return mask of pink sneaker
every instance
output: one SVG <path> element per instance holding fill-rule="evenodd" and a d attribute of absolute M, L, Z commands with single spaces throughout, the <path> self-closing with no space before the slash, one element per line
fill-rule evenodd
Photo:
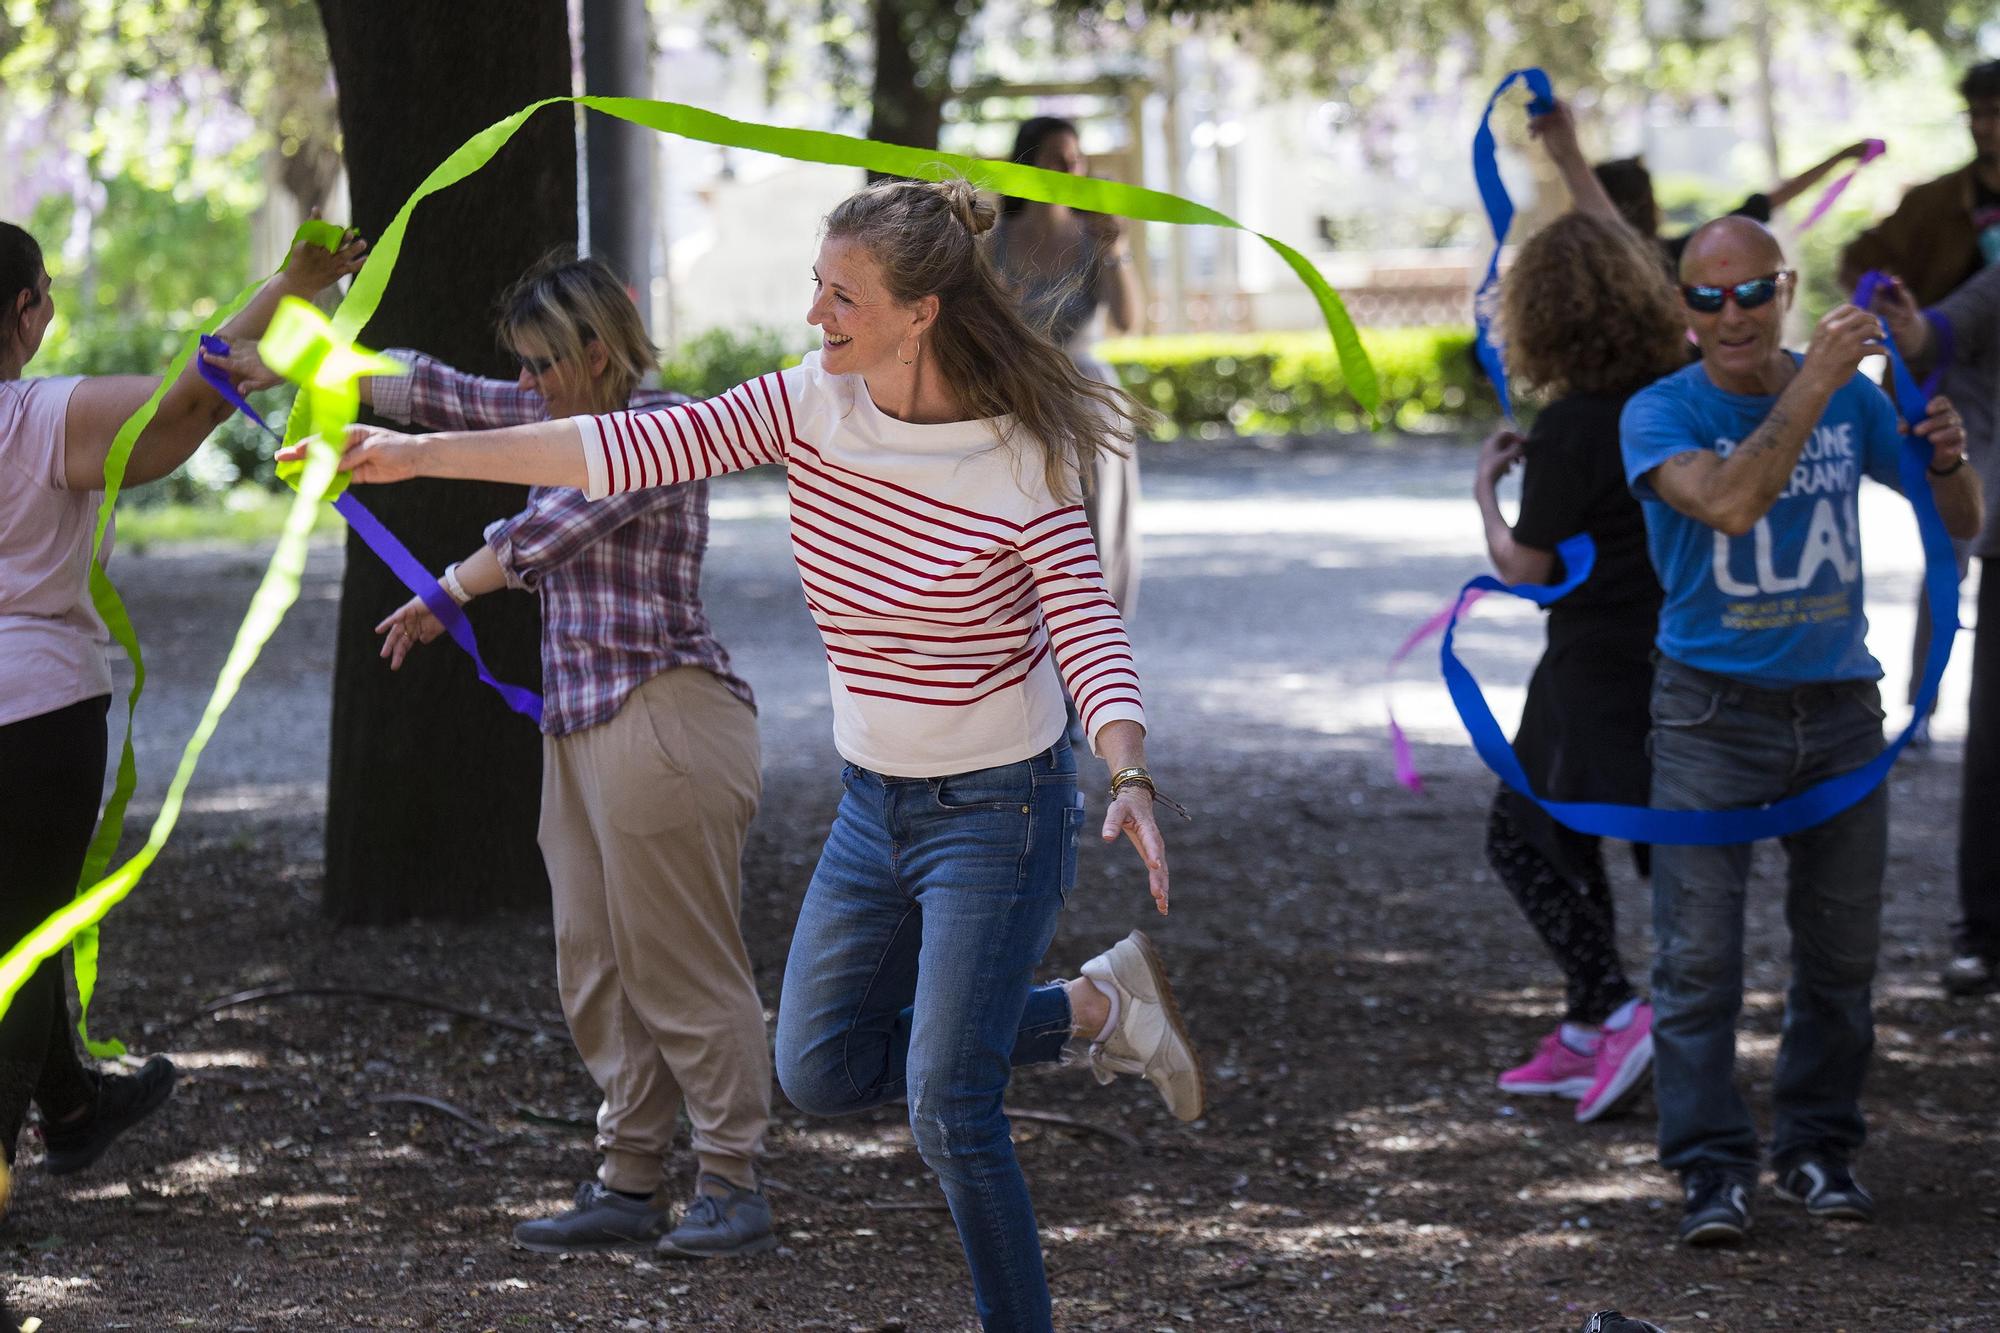
<path fill-rule="evenodd" d="M 1497 1082 L 1500 1089 L 1510 1093 L 1528 1095 L 1553 1095 L 1574 1099 L 1583 1096 L 1593 1085 L 1596 1063 L 1592 1055 L 1578 1053 L 1563 1042 L 1560 1027 L 1543 1038 L 1532 1058 L 1525 1063 L 1502 1073 Z"/>
<path fill-rule="evenodd" d="M 1649 1003 L 1639 1003 L 1626 1027 L 1618 1029 L 1604 1028 L 1601 1032 L 1595 1062 L 1595 1077 L 1579 1102 L 1575 1115 L 1577 1122 L 1589 1122 L 1621 1109 L 1643 1090 L 1652 1063 L 1653 1045 L 1651 1032 L 1653 1011 Z"/>

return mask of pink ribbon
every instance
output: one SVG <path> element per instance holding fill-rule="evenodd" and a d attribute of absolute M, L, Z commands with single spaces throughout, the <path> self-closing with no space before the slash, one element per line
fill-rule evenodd
<path fill-rule="evenodd" d="M 1818 222 L 1847 188 L 1861 168 L 1881 156 L 1887 150 L 1884 141 L 1877 139 L 1866 140 L 1864 149 L 1855 166 L 1828 187 L 1796 230 L 1802 233 Z"/>
<path fill-rule="evenodd" d="M 1424 789 L 1422 779 L 1415 766 L 1411 746 L 1395 718 L 1392 703 L 1386 698 L 1393 683 L 1395 670 L 1421 643 L 1441 632 L 1455 616 L 1463 613 L 1484 595 L 1484 589 L 1467 589 L 1410 632 L 1386 663 L 1385 707 L 1394 756 L 1396 778 L 1400 784 L 1413 793 L 1421 794 Z"/>

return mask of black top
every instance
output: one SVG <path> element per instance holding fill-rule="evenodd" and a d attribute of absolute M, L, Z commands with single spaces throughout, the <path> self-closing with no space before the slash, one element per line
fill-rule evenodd
<path fill-rule="evenodd" d="M 1731 211 L 1730 216 L 1745 216 L 1766 224 L 1770 222 L 1773 212 L 1772 204 L 1768 195 L 1760 192 L 1751 195 L 1740 205 Z M 1667 257 L 1669 268 L 1678 283 L 1678 270 L 1682 255 L 1694 232 L 1690 231 L 1676 237 L 1660 237 L 1659 242 Z"/>
<path fill-rule="evenodd" d="M 1549 404 L 1538 415 L 1527 437 L 1520 513 L 1513 530 L 1517 543 L 1553 551 L 1561 541 L 1580 532 L 1590 534 L 1598 549 L 1592 576 L 1551 608 L 1552 622 L 1580 618 L 1628 617 L 1656 621 L 1663 595 L 1648 555 L 1643 515 L 1625 480 L 1619 440 L 1619 417 L 1626 397 L 1609 395 L 1574 395 Z"/>
<path fill-rule="evenodd" d="M 1645 804 L 1650 794 L 1650 766 L 1645 752 L 1653 643 L 1662 594 L 1647 553 L 1643 516 L 1623 477 L 1618 426 L 1624 395 L 1574 395 L 1551 404 L 1539 413 L 1526 444 L 1521 512 L 1513 530 L 1518 543 L 1553 551 L 1561 541 L 1582 531 L 1592 536 L 1598 551 L 1591 577 L 1549 609 L 1546 650 L 1530 679 L 1514 749 L 1536 792 L 1553 800 Z M 1510 792 L 1504 797 L 1521 832 L 1567 877 L 1586 879 L 1596 840 L 1559 826 L 1538 807 Z"/>

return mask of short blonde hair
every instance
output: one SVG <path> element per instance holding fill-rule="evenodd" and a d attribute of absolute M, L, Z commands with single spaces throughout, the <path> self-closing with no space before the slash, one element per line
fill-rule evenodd
<path fill-rule="evenodd" d="M 542 343 L 554 361 L 586 365 L 585 352 L 590 341 L 601 343 L 608 355 L 602 386 L 605 403 L 622 407 L 645 376 L 658 367 L 658 356 L 625 284 L 604 264 L 595 258 L 579 258 L 564 248 L 549 253 L 510 287 L 499 300 L 498 334 L 510 351 L 518 352 L 518 341 L 525 335 Z"/>

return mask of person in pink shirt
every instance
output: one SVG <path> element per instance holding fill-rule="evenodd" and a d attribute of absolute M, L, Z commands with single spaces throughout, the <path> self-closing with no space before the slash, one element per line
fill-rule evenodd
<path fill-rule="evenodd" d="M 0 222 L 0 941 L 10 948 L 73 898 L 97 816 L 107 751 L 107 711 L 113 682 L 104 650 L 109 637 L 87 594 L 92 542 L 110 448 L 120 427 L 159 389 L 157 375 L 25 377 L 54 315 L 52 284 L 36 240 L 17 225 Z M 51 958 L 29 978 L 0 1017 L 0 1148 L 10 1166 L 30 1100 L 41 1110 L 48 1173 L 65 1174 L 89 1167 L 116 1138 L 169 1097 L 177 1071 L 164 1056 L 154 1056 L 135 1074 L 101 1074 L 84 1066 L 74 1047 L 61 964 Z M 131 451 L 122 484 L 129 487 L 159 480 L 179 468 L 231 409 L 191 366 L 173 383 Z M 360 265 L 366 243 L 350 236 L 337 252 L 302 241 L 281 271 L 221 330 L 226 337 L 256 339 L 285 295 L 309 297 Z"/>

